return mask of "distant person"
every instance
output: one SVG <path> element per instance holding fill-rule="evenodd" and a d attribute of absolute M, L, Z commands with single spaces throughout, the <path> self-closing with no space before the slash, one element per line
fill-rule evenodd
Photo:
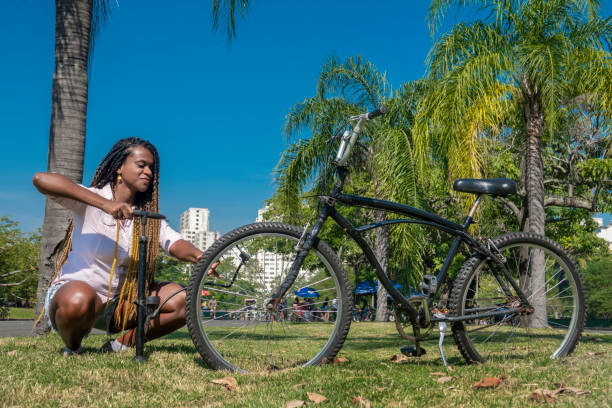
<path fill-rule="evenodd" d="M 211 311 L 211 316 L 214 320 L 216 318 L 217 302 L 214 296 L 210 299 L 209 303 L 209 307 Z"/>
<path fill-rule="evenodd" d="M 56 251 L 55 265 L 56 273 L 46 294 L 44 312 L 53 330 L 58 332 L 65 344 L 63 355 L 81 354 L 81 341 L 90 331 L 99 317 L 101 326 L 109 332 L 117 333 L 127 329 L 120 337 L 104 344 L 98 352 L 115 352 L 135 345 L 136 308 L 134 303 L 137 295 L 138 236 L 140 232 L 140 218 L 134 218 L 134 209 L 158 212 L 159 160 L 157 150 L 150 142 L 137 138 L 126 138 L 118 141 L 100 163 L 93 177 L 90 187 L 84 187 L 59 174 L 39 172 L 33 177 L 33 183 L 40 192 L 71 211 L 71 220 L 64 239 Z M 181 261 L 197 262 L 203 253 L 185 240 L 163 220 L 148 219 L 145 233 L 149 240 L 149 253 L 146 259 L 148 274 L 147 295 L 159 296 L 162 303 L 182 287 L 175 283 L 154 281 L 155 263 L 160 248 Z M 181 292 L 163 305 L 161 312 L 151 323 L 145 341 L 149 341 L 174 331 L 185 324 L 185 292 Z"/>
<path fill-rule="evenodd" d="M 280 320 L 287 320 L 288 311 L 287 310 L 287 301 L 285 297 L 283 297 L 280 302 L 279 305 L 280 316 Z"/>
<path fill-rule="evenodd" d="M 296 296 L 292 305 L 292 313 L 294 317 L 294 320 L 300 320 L 301 318 L 301 303 L 298 297 Z"/>
<path fill-rule="evenodd" d="M 325 300 L 323 303 L 322 308 L 321 308 L 324 314 L 324 321 L 327 322 L 329 321 L 329 299 L 327 296 Z"/>

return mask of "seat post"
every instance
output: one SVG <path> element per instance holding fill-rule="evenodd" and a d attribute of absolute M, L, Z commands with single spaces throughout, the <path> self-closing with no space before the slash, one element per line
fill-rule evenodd
<path fill-rule="evenodd" d="M 471 208 L 468 214 L 468 217 L 473 218 L 474 214 L 475 214 L 476 210 L 479 205 L 482 196 L 483 195 L 479 194 L 476 199 Z"/>
<path fill-rule="evenodd" d="M 480 201 L 482 196 L 480 193 L 471 207 L 468 214 L 464 220 L 463 225 L 464 228 L 467 232 L 467 230 L 469 226 L 473 221 L 473 217 L 480 203 Z"/>

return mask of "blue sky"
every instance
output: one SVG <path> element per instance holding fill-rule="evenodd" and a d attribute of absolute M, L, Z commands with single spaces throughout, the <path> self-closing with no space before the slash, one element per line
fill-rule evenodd
<path fill-rule="evenodd" d="M 265 199 L 273 193 L 273 170 L 286 146 L 282 131 L 285 116 L 291 106 L 314 94 L 319 70 L 329 56 L 343 58 L 361 54 L 385 73 L 393 87 L 422 76 L 425 70 L 425 60 L 431 41 L 425 18 L 428 1 L 296 0 L 254 1 L 245 20 L 238 22 L 237 37 L 230 45 L 223 34 L 216 34 L 211 30 L 210 7 L 212 1 L 168 1 L 110 0 L 112 15 L 97 39 L 90 79 L 84 183 L 88 185 L 98 163 L 115 141 L 123 137 L 136 136 L 150 140 L 159 150 L 161 158 L 161 211 L 167 215 L 171 225 L 177 228 L 180 213 L 189 207 L 206 207 L 211 210 L 211 227 L 223 233 L 254 220 Z M 0 21 L 0 41 L 3 57 L 0 68 L 0 125 L 3 147 L 0 153 L 0 214 L 19 222 L 23 230 L 30 231 L 42 226 L 45 199 L 32 187 L 31 180 L 33 173 L 46 169 L 54 48 L 54 10 L 52 1 L 4 1 Z M 611 6 L 607 1 L 602 14 L 610 16 Z"/>

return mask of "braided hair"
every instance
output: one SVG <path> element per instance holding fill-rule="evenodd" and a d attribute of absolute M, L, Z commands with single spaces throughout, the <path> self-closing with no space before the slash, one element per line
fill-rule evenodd
<path fill-rule="evenodd" d="M 134 137 L 119 140 L 102 160 L 93 177 L 90 187 L 102 188 L 110 183 L 113 190 L 117 182 L 117 171 L 136 147 L 142 147 L 146 149 L 153 155 L 154 161 L 151 167 L 152 175 L 152 181 L 145 192 L 137 193 L 133 204 L 138 209 L 153 212 L 159 212 L 159 156 L 156 148 L 148 141 Z M 140 217 L 134 217 L 132 243 L 130 253 L 130 260 L 124 283 L 121 289 L 118 305 L 127 300 L 128 307 L 123 308 L 117 307 L 115 311 L 115 320 L 124 330 L 126 320 L 135 313 L 134 302 L 137 296 L 138 236 L 142 229 Z M 149 219 L 146 225 L 144 234 L 148 239 L 149 244 L 146 256 L 147 278 L 146 289 L 154 282 L 156 261 L 159 251 L 159 241 L 160 219 Z M 71 219 L 65 237 L 58 247 L 55 263 L 55 276 L 57 276 L 61 268 L 66 261 L 72 246 L 73 220 Z M 109 286 L 109 295 L 111 287 L 115 263 L 117 258 L 115 249 L 115 257 L 111 271 Z M 125 312 L 120 316 L 121 310 Z"/>

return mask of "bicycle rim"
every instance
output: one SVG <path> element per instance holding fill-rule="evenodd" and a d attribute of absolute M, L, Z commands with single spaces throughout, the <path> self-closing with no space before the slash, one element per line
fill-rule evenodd
<path fill-rule="evenodd" d="M 345 319 L 337 318 L 344 313 L 341 297 L 346 291 L 342 286 L 342 277 L 338 277 L 331 260 L 315 249 L 311 250 L 297 278 L 275 311 L 269 312 L 265 306 L 271 292 L 285 279 L 295 256 L 294 248 L 299 237 L 280 232 L 260 232 L 228 243 L 207 264 L 206 271 L 219 260 L 219 266 L 215 268 L 218 277 L 204 273 L 197 286 L 197 304 L 205 305 L 214 296 L 217 303 L 217 309 L 214 313 L 204 307 L 197 322 L 197 327 L 205 344 L 205 357 L 214 367 L 240 371 L 278 370 L 321 363 L 323 359 L 337 352 L 337 342 L 343 342 Z M 292 306 L 297 296 L 301 303 Z M 337 304 L 337 310 L 331 310 L 332 303 Z"/>
<path fill-rule="evenodd" d="M 518 358 L 537 355 L 553 358 L 566 356 L 573 351 L 581 332 L 584 319 L 584 298 L 582 282 L 576 267 L 568 257 L 544 242 L 513 242 L 499 248 L 506 261 L 505 265 L 512 278 L 521 289 L 535 310 L 527 313 L 510 313 L 470 320 L 452 325 L 456 340 L 464 357 L 473 362 L 481 362 L 487 359 L 514 357 Z M 455 304 L 455 315 L 466 315 L 478 313 L 497 312 L 514 308 L 521 305 L 515 290 L 507 283 L 508 292 L 494 275 L 493 270 L 500 271 L 499 266 L 489 259 L 475 258 L 472 263 L 468 262 L 458 279 L 460 290 L 459 305 Z"/>

